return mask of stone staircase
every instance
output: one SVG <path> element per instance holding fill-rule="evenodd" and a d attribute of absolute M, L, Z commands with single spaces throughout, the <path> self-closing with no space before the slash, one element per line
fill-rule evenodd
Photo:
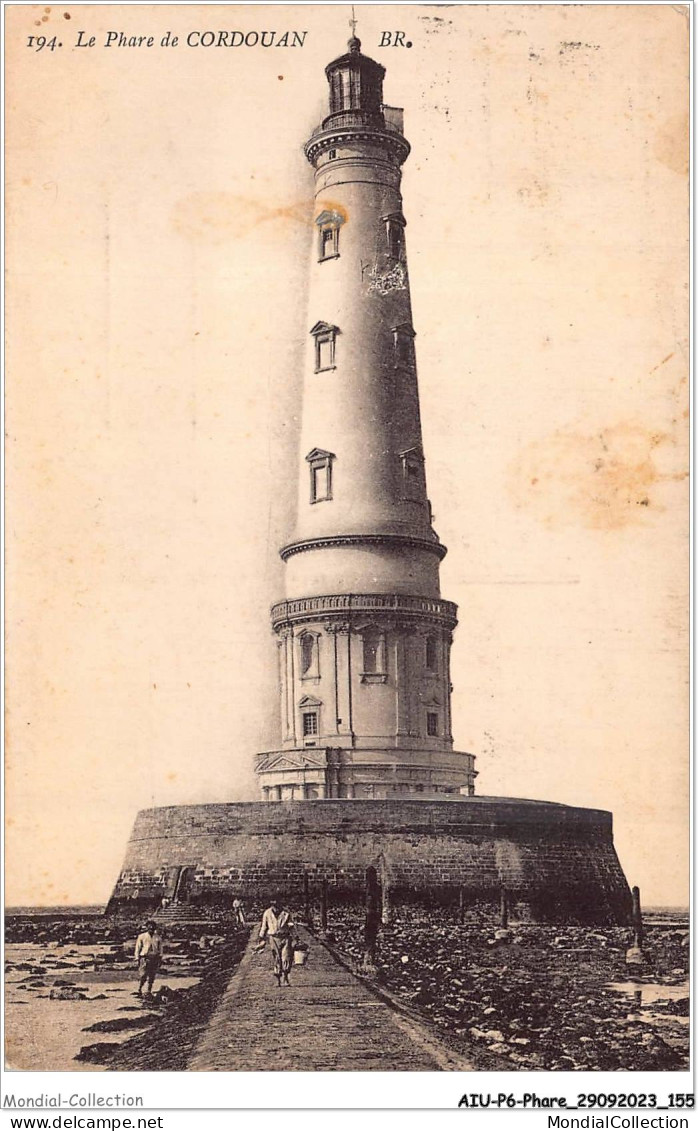
<path fill-rule="evenodd" d="M 227 916 L 223 919 L 213 914 L 205 908 L 201 908 L 182 903 L 170 905 L 166 908 L 160 908 L 152 913 L 152 917 L 159 925 L 193 923 L 204 923 L 209 925 L 229 921 Z"/>

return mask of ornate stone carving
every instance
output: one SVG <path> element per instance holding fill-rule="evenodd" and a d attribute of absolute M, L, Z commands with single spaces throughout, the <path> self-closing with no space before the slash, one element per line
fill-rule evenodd
<path fill-rule="evenodd" d="M 321 549 L 352 545 L 375 545 L 417 549 L 434 554 L 441 560 L 445 557 L 448 548 L 440 542 L 408 535 L 388 533 L 384 534 L 358 534 L 336 535 L 299 540 L 288 544 L 279 551 L 283 562 L 296 553 Z"/>
<path fill-rule="evenodd" d="M 336 635 L 347 635 L 351 630 L 351 625 L 346 621 L 328 621 L 323 626 L 326 633 Z"/>
<path fill-rule="evenodd" d="M 363 621 L 379 613 L 392 614 L 393 623 L 385 626 L 414 631 L 415 623 L 427 621 L 427 628 L 435 624 L 451 629 L 457 622 L 457 606 L 451 602 L 433 598 L 400 594 L 333 594 L 278 602 L 271 609 L 272 625 L 277 632 L 288 630 L 288 626 L 297 623 L 315 621 L 339 612 L 350 614 Z M 324 626 L 326 632 L 349 631 L 348 621 L 329 620 Z"/>

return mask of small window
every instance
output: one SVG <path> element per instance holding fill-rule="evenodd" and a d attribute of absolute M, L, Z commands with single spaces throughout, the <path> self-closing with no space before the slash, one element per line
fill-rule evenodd
<path fill-rule="evenodd" d="M 424 460 L 421 448 L 417 447 L 400 453 L 400 457 L 402 464 L 402 497 L 407 500 L 423 503 L 425 493 L 424 468 Z"/>
<path fill-rule="evenodd" d="M 337 238 L 338 232 L 332 229 L 325 229 L 321 231 L 321 258 L 326 258 L 336 254 L 336 246 L 338 242 Z"/>
<path fill-rule="evenodd" d="M 315 637 L 307 633 L 301 637 L 301 675 L 304 676 L 311 674 L 316 666 L 316 650 L 317 642 Z"/>
<path fill-rule="evenodd" d="M 405 245 L 404 240 L 404 230 L 406 223 L 404 218 L 401 213 L 394 213 L 385 217 L 388 255 L 393 259 L 400 261 L 403 258 Z"/>
<path fill-rule="evenodd" d="M 318 734 L 318 717 L 317 712 L 313 711 L 311 712 L 304 712 L 303 717 L 303 733 L 304 737 L 315 736 Z"/>
<path fill-rule="evenodd" d="M 409 324 L 404 324 L 393 328 L 394 342 L 394 363 L 397 368 L 409 368 L 413 367 L 415 362 L 414 349 L 414 342 L 415 332 Z"/>
<path fill-rule="evenodd" d="M 328 155 L 330 160 L 331 159 L 335 159 L 337 155 L 337 150 L 335 149 L 330 149 Z"/>
<path fill-rule="evenodd" d="M 388 230 L 389 254 L 392 258 L 400 259 L 402 254 L 402 230 L 400 226 L 394 223 L 390 223 Z"/>
<path fill-rule="evenodd" d="M 371 633 L 364 636 L 363 643 L 363 670 L 367 673 L 374 673 L 378 670 L 377 666 L 378 650 L 378 639 L 376 635 Z"/>
<path fill-rule="evenodd" d="M 314 449 L 305 457 L 310 465 L 310 500 L 311 504 L 332 499 L 332 466 L 334 455 L 321 449 Z"/>
<path fill-rule="evenodd" d="M 334 337 L 323 337 L 317 339 L 316 364 L 316 371 L 320 371 L 330 369 L 334 367 Z"/>
<path fill-rule="evenodd" d="M 328 465 L 312 467 L 312 496 L 313 502 L 324 501 L 329 499 L 329 469 Z"/>
<path fill-rule="evenodd" d="M 427 636 L 425 643 L 425 658 L 426 668 L 430 671 L 436 671 L 438 666 L 437 657 L 437 639 L 433 636 Z"/>
<path fill-rule="evenodd" d="M 315 371 L 319 372 L 335 368 L 335 347 L 337 331 L 337 327 L 321 322 L 310 331 L 315 340 Z"/>
<path fill-rule="evenodd" d="M 438 712 L 429 711 L 427 714 L 427 735 L 433 737 L 438 736 Z"/>
<path fill-rule="evenodd" d="M 369 627 L 362 632 L 362 648 L 363 652 L 362 661 L 362 676 L 364 682 L 385 682 L 386 674 L 386 641 L 384 633 L 375 628 Z"/>
<path fill-rule="evenodd" d="M 342 212 L 335 210 L 323 210 L 315 220 L 319 234 L 319 261 L 339 256 L 339 237 L 340 229 L 346 219 Z M 331 150 L 329 156 L 336 156 L 336 150 Z"/>

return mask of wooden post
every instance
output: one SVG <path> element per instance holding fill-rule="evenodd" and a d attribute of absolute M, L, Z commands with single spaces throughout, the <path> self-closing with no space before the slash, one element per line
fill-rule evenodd
<path fill-rule="evenodd" d="M 375 955 L 376 943 L 380 922 L 379 894 L 376 870 L 370 866 L 366 870 L 365 908 L 364 947 L 363 969 L 369 973 L 375 970 Z"/>
<path fill-rule="evenodd" d="M 460 886 L 459 891 L 459 922 L 461 925 L 464 923 L 465 909 L 465 897 L 464 888 Z"/>
<path fill-rule="evenodd" d="M 304 910 L 304 916 L 305 922 L 308 927 L 312 927 L 312 916 L 310 904 L 310 891 L 309 878 L 306 871 L 303 876 L 303 888 Z"/>
<path fill-rule="evenodd" d="M 320 902 L 321 934 L 327 934 L 327 913 L 328 893 L 327 880 L 323 879 L 321 885 Z"/>
<path fill-rule="evenodd" d="M 642 969 L 649 965 L 648 959 L 642 949 L 644 934 L 642 919 L 639 887 L 635 886 L 632 890 L 632 913 L 633 941 L 626 953 L 626 965 Z"/>
<path fill-rule="evenodd" d="M 502 886 L 500 894 L 500 917 L 501 927 L 505 929 L 508 927 L 509 908 L 508 901 L 508 894 L 506 888 Z"/>
<path fill-rule="evenodd" d="M 642 947 L 644 936 L 639 887 L 635 886 L 632 889 L 632 916 L 634 932 L 634 946 L 640 948 Z"/>
<path fill-rule="evenodd" d="M 381 890 L 381 921 L 383 925 L 389 925 L 392 911 L 390 899 L 390 890 L 384 875 Z"/>

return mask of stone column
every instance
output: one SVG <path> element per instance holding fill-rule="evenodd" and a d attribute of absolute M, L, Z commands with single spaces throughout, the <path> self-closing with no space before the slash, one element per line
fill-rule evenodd
<path fill-rule="evenodd" d="M 289 716 L 289 738 L 293 740 L 294 746 L 297 742 L 296 729 L 295 686 L 295 664 L 294 660 L 295 640 L 292 631 L 289 631 L 286 642 L 287 656 L 287 677 L 288 697 L 287 701 Z"/>
<path fill-rule="evenodd" d="M 278 654 L 281 711 L 282 731 L 282 740 L 287 741 L 290 736 L 290 724 L 288 702 L 288 630 L 283 629 L 280 634 L 280 638 L 277 642 Z"/>
<path fill-rule="evenodd" d="M 442 641 L 442 671 L 444 702 L 444 733 L 446 738 L 452 740 L 451 700 L 450 685 L 450 648 L 452 637 L 449 632 L 445 631 L 441 633 Z"/>
<path fill-rule="evenodd" d="M 410 726 L 409 697 L 409 684 L 405 637 L 403 625 L 396 628 L 395 655 L 395 687 L 396 709 L 396 733 L 397 737 L 408 735 Z"/>
<path fill-rule="evenodd" d="M 350 628 L 347 623 L 343 622 L 332 626 L 331 630 L 335 636 L 336 674 L 336 698 L 337 702 L 336 719 L 341 721 L 336 722 L 336 732 L 340 735 L 350 735 L 352 731 L 352 719 L 350 646 Z"/>

